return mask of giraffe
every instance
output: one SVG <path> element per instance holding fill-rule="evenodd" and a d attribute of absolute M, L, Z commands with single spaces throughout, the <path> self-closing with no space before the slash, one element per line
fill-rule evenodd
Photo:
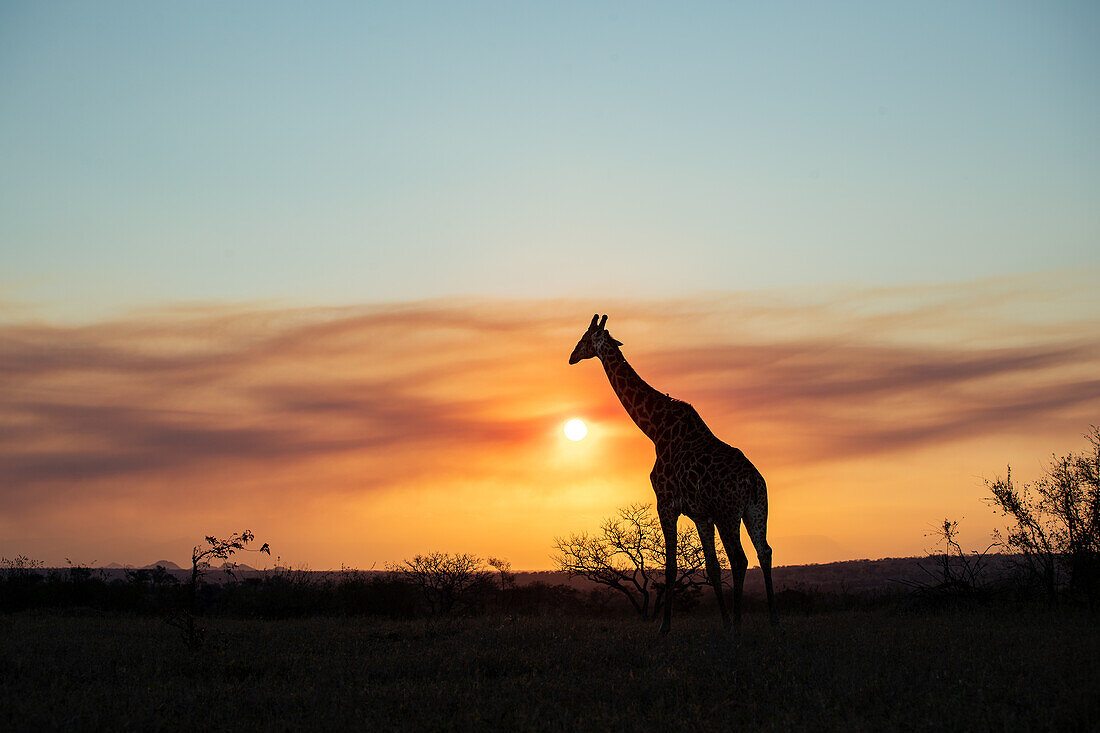
<path fill-rule="evenodd" d="M 588 358 L 599 357 L 613 390 L 631 418 L 656 447 L 656 461 L 650 477 L 657 501 L 657 510 L 666 546 L 665 588 L 670 588 L 659 633 L 668 633 L 671 626 L 672 589 L 676 575 L 677 520 L 682 513 L 695 522 L 704 551 L 708 579 L 715 591 L 724 627 L 729 630 L 731 622 L 721 591 L 721 570 L 714 547 L 716 527 L 732 566 L 734 584 L 733 621 L 740 627 L 743 588 L 748 562 L 739 537 L 742 520 L 756 550 L 765 583 L 769 612 L 773 624 L 776 618 L 771 572 L 772 551 L 766 540 L 767 494 L 765 479 L 741 451 L 716 438 L 692 406 L 655 390 L 634 371 L 618 348 L 623 344 L 613 338 L 605 328 L 607 317 L 595 315 L 568 360 L 571 365 Z"/>

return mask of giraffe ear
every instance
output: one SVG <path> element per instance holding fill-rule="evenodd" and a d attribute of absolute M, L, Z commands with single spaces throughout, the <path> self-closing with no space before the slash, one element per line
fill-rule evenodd
<path fill-rule="evenodd" d="M 607 319 L 607 315 L 603 315 L 603 316 L 599 323 L 599 328 L 604 330 Z"/>

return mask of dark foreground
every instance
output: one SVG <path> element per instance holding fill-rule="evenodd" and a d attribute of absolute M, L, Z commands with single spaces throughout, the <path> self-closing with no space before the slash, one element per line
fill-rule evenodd
<path fill-rule="evenodd" d="M 725 729 L 1100 730 L 1100 639 L 1093 616 L 1027 607 L 938 612 L 877 609 L 787 617 L 777 632 L 761 617 L 749 617 L 740 636 L 719 633 L 711 616 L 682 618 L 668 637 L 657 637 L 652 625 L 633 619 L 520 618 L 516 622 L 489 617 L 428 622 L 337 618 L 265 621 L 207 620 L 211 635 L 202 650 L 187 651 L 172 628 L 154 618 L 26 613 L 0 616 L 0 730 L 230 730 L 360 729 L 423 730 L 460 729 Z"/>

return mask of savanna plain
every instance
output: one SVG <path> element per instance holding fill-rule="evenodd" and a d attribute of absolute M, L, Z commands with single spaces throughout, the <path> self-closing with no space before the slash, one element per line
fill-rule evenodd
<path fill-rule="evenodd" d="M 208 618 L 206 643 L 192 650 L 181 644 L 177 632 L 157 617 L 39 609 L 0 615 L 0 730 L 280 730 L 325 729 L 438 730 L 639 730 L 643 729 L 762 730 L 1097 730 L 1100 726 L 1100 641 L 1094 613 L 1025 603 L 940 608 L 889 602 L 868 608 L 785 614 L 774 629 L 764 613 L 748 613 L 740 632 L 722 632 L 716 616 L 700 611 L 678 617 L 670 634 L 659 636 L 653 623 L 639 618 L 548 615 L 517 617 L 498 615 L 403 620 L 362 617 L 321 617 L 276 620 Z"/>

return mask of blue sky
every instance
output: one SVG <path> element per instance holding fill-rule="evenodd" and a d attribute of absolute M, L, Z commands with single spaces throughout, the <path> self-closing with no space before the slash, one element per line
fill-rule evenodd
<path fill-rule="evenodd" d="M 943 282 L 1100 264 L 1100 50 L 1100 7 L 1092 3 L 963 3 L 696 4 L 687 9 L 655 4 L 99 3 L 5 3 L 0 6 L 0 287 L 5 299 L 38 303 L 57 313 L 92 315 L 142 303 L 193 299 L 352 303 L 460 295 L 563 297 L 652 297 L 744 289 Z"/>

